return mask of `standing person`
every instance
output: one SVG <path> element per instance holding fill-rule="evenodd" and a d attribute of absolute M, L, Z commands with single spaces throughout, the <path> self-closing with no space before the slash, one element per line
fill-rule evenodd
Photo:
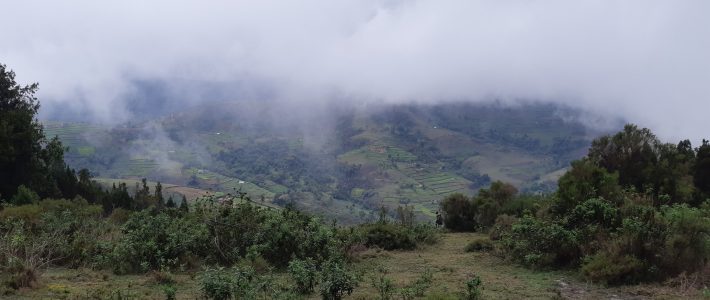
<path fill-rule="evenodd" d="M 437 211 L 436 214 L 436 227 L 439 227 L 443 225 L 443 219 L 439 211 Z"/>

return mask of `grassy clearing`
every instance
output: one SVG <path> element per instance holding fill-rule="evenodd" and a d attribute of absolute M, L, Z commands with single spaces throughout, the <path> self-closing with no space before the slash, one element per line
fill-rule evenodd
<path fill-rule="evenodd" d="M 537 272 L 512 265 L 489 253 L 482 252 L 476 253 L 464 253 L 464 248 L 468 242 L 483 235 L 468 233 L 447 233 L 438 244 L 414 251 L 398 251 L 374 253 L 374 257 L 365 259 L 358 265 L 365 278 L 369 278 L 375 274 L 378 267 L 382 266 L 389 271 L 388 277 L 392 279 L 397 287 L 402 287 L 415 280 L 426 268 L 430 268 L 434 273 L 432 286 L 426 295 L 457 296 L 456 292 L 463 290 L 465 281 L 474 275 L 480 276 L 483 282 L 483 294 L 486 299 L 549 299 L 557 295 L 553 288 L 557 279 L 565 277 L 564 273 L 548 272 Z M 371 299 L 376 297 L 376 290 L 369 285 L 367 280 L 353 295 L 353 299 Z"/>
<path fill-rule="evenodd" d="M 363 260 L 355 265 L 361 273 L 363 280 L 350 299 L 376 299 L 377 291 L 370 285 L 370 278 L 378 274 L 378 270 L 381 266 L 388 270 L 387 277 L 391 278 L 398 289 L 414 281 L 428 268 L 433 271 L 433 283 L 423 299 L 458 299 L 458 293 L 464 289 L 464 282 L 474 275 L 479 276 L 483 282 L 482 299 L 703 299 L 702 291 L 690 290 L 658 284 L 647 284 L 617 287 L 605 287 L 580 281 L 577 273 L 566 271 L 555 271 L 533 270 L 515 265 L 497 256 L 492 252 L 465 252 L 464 248 L 470 241 L 488 237 L 478 233 L 445 233 L 438 244 L 413 251 L 379 251 L 369 250 L 362 255 Z M 395 295 L 394 299 L 398 299 L 399 295 Z"/>
<path fill-rule="evenodd" d="M 10 296 L 6 299 L 165 299 L 163 286 L 150 275 L 124 275 L 118 276 L 106 271 L 97 271 L 89 269 L 70 269 L 59 268 L 48 270 L 43 276 L 36 289 L 21 290 L 16 294 Z M 192 274 L 173 274 L 174 283 L 177 299 L 198 299 L 200 296 L 198 283 Z"/>
<path fill-rule="evenodd" d="M 481 277 L 483 299 L 704 299 L 701 291 L 678 288 L 657 284 L 650 284 L 609 288 L 578 281 L 576 273 L 561 271 L 537 271 L 517 266 L 496 256 L 491 252 L 465 252 L 464 248 L 470 241 L 486 237 L 477 233 L 444 233 L 439 243 L 410 251 L 384 251 L 371 249 L 359 254 L 359 261 L 352 265 L 360 276 L 359 286 L 348 299 L 377 299 L 377 292 L 370 284 L 372 277 L 377 275 L 381 266 L 388 270 L 386 277 L 392 279 L 397 289 L 414 282 L 427 268 L 433 272 L 433 282 L 422 299 L 457 299 L 458 293 L 463 290 L 465 281 L 474 275 Z M 10 299 L 100 299 L 115 298 L 119 294 L 126 299 L 165 299 L 163 288 L 151 273 L 142 275 L 115 275 L 108 271 L 97 271 L 83 268 L 77 269 L 56 268 L 45 271 L 35 289 L 25 289 L 5 298 Z M 198 281 L 194 272 L 177 272 L 171 275 L 178 299 L 201 299 Z M 287 274 L 281 273 L 276 276 L 283 282 L 289 281 Z M 313 294 L 306 299 L 320 299 L 319 295 Z M 399 295 L 395 294 L 393 299 L 399 299 Z"/>

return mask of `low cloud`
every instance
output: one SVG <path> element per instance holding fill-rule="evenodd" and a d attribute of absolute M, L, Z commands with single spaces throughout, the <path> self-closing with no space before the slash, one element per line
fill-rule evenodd
<path fill-rule="evenodd" d="M 0 61 L 16 71 L 21 82 L 40 82 L 42 103 L 49 111 L 76 110 L 96 120 L 120 122 L 133 118 L 135 101 L 152 101 L 152 94 L 142 95 L 140 82 L 160 82 L 166 102 L 190 105 L 205 101 L 277 99 L 302 105 L 323 106 L 336 100 L 351 103 L 435 103 L 447 101 L 538 101 L 559 103 L 612 118 L 619 117 L 651 128 L 666 140 L 707 137 L 707 112 L 710 108 L 710 2 L 637 0 L 623 1 L 338 1 L 317 0 L 305 1 L 83 1 L 21 1 L 2 4 L 2 16 L 6 29 L 0 41 Z"/>

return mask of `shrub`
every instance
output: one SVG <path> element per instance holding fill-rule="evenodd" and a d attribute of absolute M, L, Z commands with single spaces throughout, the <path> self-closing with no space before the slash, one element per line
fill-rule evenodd
<path fill-rule="evenodd" d="M 567 225 L 574 228 L 580 228 L 594 224 L 603 229 L 610 229 L 618 227 L 619 223 L 619 212 L 613 205 L 613 204 L 601 198 L 593 198 L 585 201 L 573 208 L 569 215 L 567 217 Z"/>
<path fill-rule="evenodd" d="M 455 231 L 473 231 L 477 225 L 475 219 L 476 209 L 472 201 L 464 195 L 459 193 L 455 193 L 448 196 L 441 201 L 440 205 L 444 219 L 444 226 L 448 229 Z"/>
<path fill-rule="evenodd" d="M 606 252 L 600 252 L 587 258 L 582 265 L 581 270 L 584 276 L 596 282 L 601 282 L 609 284 L 635 283 L 643 276 L 645 267 L 644 263 L 635 257 L 628 255 L 611 254 Z"/>
<path fill-rule="evenodd" d="M 422 243 L 422 244 L 431 245 L 436 244 L 440 239 L 441 233 L 439 229 L 432 225 L 424 223 L 425 224 L 418 224 L 410 228 L 414 240 L 419 244 Z"/>
<path fill-rule="evenodd" d="M 380 269 L 377 276 L 373 276 L 371 283 L 373 287 L 377 290 L 378 294 L 378 299 L 383 300 L 390 300 L 395 290 L 394 285 L 391 279 L 385 276 L 388 272 L 384 269 Z"/>
<path fill-rule="evenodd" d="M 710 257 L 710 211 L 689 207 L 685 204 L 681 205 L 678 204 L 671 207 L 666 206 L 661 209 L 662 218 L 667 222 L 667 235 L 665 238 L 661 256 L 664 260 L 660 263 L 664 271 L 670 275 L 674 275 L 684 271 L 690 272 L 698 270 L 704 266 Z"/>
<path fill-rule="evenodd" d="M 558 190 L 557 195 L 552 206 L 552 211 L 558 216 L 564 216 L 578 205 L 588 199 L 600 197 L 611 201 L 617 203 L 621 194 L 621 189 L 619 185 L 619 175 L 616 173 L 611 173 L 602 167 L 598 166 L 588 159 L 584 159 L 572 162 L 572 168 L 561 177 L 558 182 Z"/>
<path fill-rule="evenodd" d="M 515 260 L 529 266 L 565 265 L 573 261 L 579 257 L 576 233 L 565 228 L 553 222 L 536 219 L 531 216 L 524 216 L 520 221 L 514 224 L 509 232 L 503 235 L 502 244 L 505 252 Z"/>
<path fill-rule="evenodd" d="M 10 199 L 10 203 L 16 205 L 23 205 L 38 202 L 40 198 L 37 193 L 23 185 L 20 185 L 17 189 L 16 194 Z"/>
<path fill-rule="evenodd" d="M 172 285 L 164 285 L 163 287 L 162 285 L 162 290 L 165 296 L 165 299 L 168 300 L 175 300 L 176 298 L 176 292 L 177 292 L 176 288 Z"/>
<path fill-rule="evenodd" d="M 357 284 L 356 277 L 346 269 L 342 260 L 334 259 L 330 259 L 323 265 L 320 278 L 320 293 L 323 299 L 332 300 L 342 299 L 343 296 L 351 294 Z"/>
<path fill-rule="evenodd" d="M 502 214 L 497 217 L 495 222 L 493 226 L 489 232 L 489 238 L 492 240 L 499 240 L 505 232 L 507 232 L 511 229 L 513 224 L 517 221 L 517 218 L 506 214 Z"/>
<path fill-rule="evenodd" d="M 61 241 L 60 229 L 47 228 L 48 230 L 33 234 L 24 220 L 10 220 L 0 224 L 0 270 L 4 273 L 9 274 L 10 278 L 3 284 L 15 289 L 30 286 L 35 282 L 41 270 L 59 258 L 56 251 L 55 245 Z"/>
<path fill-rule="evenodd" d="M 432 282 L 433 276 L 432 270 L 427 267 L 417 280 L 412 284 L 410 288 L 414 296 L 420 297 L 424 295 L 424 293 L 430 286 Z"/>
<path fill-rule="evenodd" d="M 490 239 L 484 238 L 480 238 L 482 239 L 477 239 L 473 241 L 468 244 L 467 245 L 464 250 L 466 252 L 471 252 L 488 251 L 493 249 L 493 244 Z"/>
<path fill-rule="evenodd" d="M 479 276 L 475 275 L 472 278 L 467 281 L 466 282 L 465 290 L 463 294 L 463 298 L 469 300 L 476 300 L 481 299 L 481 296 L 482 282 Z"/>
<path fill-rule="evenodd" d="M 244 268 L 238 268 L 234 267 L 230 269 L 220 268 L 213 269 L 209 268 L 199 275 L 200 281 L 200 288 L 206 298 L 218 300 L 229 299 L 250 299 L 255 298 L 258 293 L 258 284 L 259 279 L 255 274 L 254 269 Z"/>
<path fill-rule="evenodd" d="M 216 269 L 206 269 L 200 276 L 200 288 L 206 298 L 218 300 L 227 299 L 231 299 L 233 296 L 235 283 L 235 279 L 229 271 L 222 268 Z"/>
<path fill-rule="evenodd" d="M 472 200 L 474 204 L 476 213 L 475 218 L 476 222 L 480 227 L 487 228 L 493 225 L 497 216 L 501 213 L 502 209 L 512 201 L 518 192 L 514 186 L 500 181 L 496 181 L 491 184 L 490 188 L 479 190 L 478 195 L 474 198 Z"/>
<path fill-rule="evenodd" d="M 197 213 L 207 225 L 211 240 L 215 241 L 213 253 L 220 263 L 231 264 L 245 256 L 251 251 L 259 254 L 270 263 L 277 267 L 285 267 L 292 258 L 312 258 L 317 262 L 323 261 L 329 257 L 335 242 L 334 237 L 334 229 L 322 224 L 319 219 L 311 217 L 292 209 L 274 210 L 263 209 L 246 202 L 242 202 L 230 207 L 215 207 L 213 202 L 209 200 L 201 200 L 196 207 Z"/>
<path fill-rule="evenodd" d="M 208 233 L 204 224 L 195 222 L 188 218 L 173 218 L 161 212 L 153 217 L 148 210 L 143 211 L 134 213 L 122 227 L 123 236 L 116 244 L 112 254 L 114 265 L 114 271 L 119 273 L 154 270 L 176 267 L 191 255 L 205 254 L 204 248 L 207 243 Z"/>
<path fill-rule="evenodd" d="M 364 236 L 365 245 L 369 247 L 376 246 L 388 250 L 394 250 L 399 249 L 410 250 L 416 248 L 416 242 L 406 227 L 390 224 L 377 223 L 375 224 L 368 224 L 364 225 L 359 229 L 363 232 Z"/>
<path fill-rule="evenodd" d="M 308 294 L 312 293 L 315 285 L 317 281 L 317 272 L 315 263 L 310 259 L 303 260 L 295 259 L 289 263 L 288 271 L 292 278 L 296 284 L 296 291 L 302 294 Z"/>

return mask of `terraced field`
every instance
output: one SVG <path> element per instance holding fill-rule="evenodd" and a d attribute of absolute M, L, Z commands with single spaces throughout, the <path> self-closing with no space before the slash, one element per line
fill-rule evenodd
<path fill-rule="evenodd" d="M 67 154 L 66 152 L 67 157 L 85 156 L 89 156 L 95 153 L 95 148 L 87 143 L 87 139 L 97 136 L 104 128 L 96 125 L 83 123 L 71 123 L 49 122 L 43 122 L 45 135 L 48 138 L 58 137 L 64 146 L 68 146 L 70 150 Z"/>
<path fill-rule="evenodd" d="M 269 201 L 273 200 L 275 193 L 259 186 L 255 184 L 207 170 L 201 169 L 193 169 L 184 170 L 187 176 L 195 176 L 198 180 L 201 186 L 209 187 L 209 190 L 226 193 L 233 193 L 236 191 L 245 192 L 253 199 L 257 200 L 263 198 Z"/>
<path fill-rule="evenodd" d="M 390 146 L 385 146 L 386 148 L 386 152 L 389 158 L 399 162 L 412 162 L 417 160 L 417 157 L 411 153 L 402 149 L 396 147 Z"/>
<path fill-rule="evenodd" d="M 118 173 L 123 176 L 130 177 L 146 177 L 152 172 L 159 168 L 159 164 L 152 159 L 142 158 L 134 158 L 121 163 L 117 164 L 118 168 L 117 169 Z"/>

